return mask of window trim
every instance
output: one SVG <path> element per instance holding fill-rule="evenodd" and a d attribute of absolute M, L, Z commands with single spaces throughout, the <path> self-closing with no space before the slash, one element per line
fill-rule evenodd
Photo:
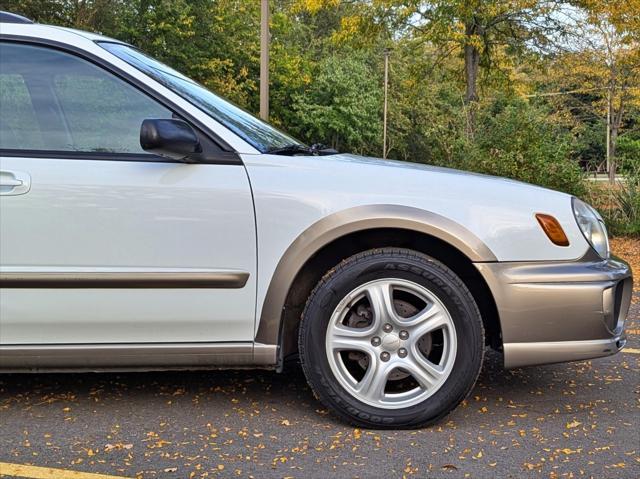
<path fill-rule="evenodd" d="M 243 164 L 236 162 L 237 156 L 234 152 L 216 152 L 212 155 L 208 155 L 204 158 L 196 161 L 182 161 L 156 155 L 152 154 L 139 153 L 75 151 L 73 150 L 48 150 L 18 149 L 0 149 L 0 157 L 9 157 L 43 159 L 80 160 L 99 161 L 151 162 L 162 163 L 196 164 L 224 165 L 232 165 Z"/>
<path fill-rule="evenodd" d="M 16 43 L 39 46 L 57 50 L 73 55 L 91 63 L 122 80 L 143 94 L 149 97 L 185 120 L 201 135 L 220 148 L 220 151 L 204 151 L 202 158 L 192 163 L 199 164 L 244 165 L 238 153 L 218 135 L 211 131 L 198 119 L 133 76 L 121 70 L 112 64 L 96 55 L 77 47 L 53 40 L 12 34 L 0 34 L 0 42 Z M 136 153 L 106 152 L 88 152 L 65 150 L 0 149 L 0 156 L 63 159 L 75 160 L 132 161 L 171 163 L 191 163 L 150 154 Z"/>
<path fill-rule="evenodd" d="M 177 76 L 163 70 L 147 65 L 150 69 L 159 71 L 159 76 L 150 73 L 135 61 L 131 61 L 115 52 L 105 45 L 111 45 L 125 47 L 146 57 L 152 61 L 163 63 L 149 55 L 137 47 L 114 39 L 95 39 L 94 43 L 114 56 L 169 90 L 208 116 L 259 153 L 266 154 L 275 149 L 302 142 L 266 120 L 257 117 L 245 108 L 209 90 L 205 86 L 176 70 Z M 255 118 L 259 123 L 263 123 L 272 130 L 283 137 L 285 141 L 280 147 L 270 146 L 254 136 L 249 135 L 235 122 L 222 118 L 225 114 L 219 110 L 215 114 L 216 107 L 209 107 L 203 102 L 198 101 L 165 80 L 161 76 L 184 77 L 184 81 L 204 90 L 208 91 L 230 106 L 241 111 L 248 116 Z M 164 65 L 171 69 L 170 65 Z"/>

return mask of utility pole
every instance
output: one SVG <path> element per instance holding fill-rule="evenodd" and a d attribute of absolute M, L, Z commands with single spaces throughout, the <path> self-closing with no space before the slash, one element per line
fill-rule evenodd
<path fill-rule="evenodd" d="M 612 100 L 611 89 L 609 86 L 607 93 L 607 111 L 606 134 L 606 167 L 610 182 L 613 182 L 612 177 L 612 169 L 611 146 L 611 120 L 612 122 L 611 108 Z"/>
<path fill-rule="evenodd" d="M 387 124 L 388 102 L 388 76 L 389 54 L 389 49 L 385 47 L 384 54 L 384 96 L 383 119 L 383 159 L 387 159 Z"/>
<path fill-rule="evenodd" d="M 261 50 L 260 55 L 260 117 L 267 122 L 269 118 L 269 33 L 269 0 L 261 0 L 261 29 L 260 46 Z"/>

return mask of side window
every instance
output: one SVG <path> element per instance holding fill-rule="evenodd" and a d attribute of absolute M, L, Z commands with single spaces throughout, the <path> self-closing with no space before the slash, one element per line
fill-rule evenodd
<path fill-rule="evenodd" d="M 20 148 L 24 144 L 39 145 L 40 134 L 28 89 L 21 75 L 13 74 L 5 71 L 4 65 L 0 65 L 0 144 L 2 148 Z"/>
<path fill-rule="evenodd" d="M 85 152 L 144 153 L 139 143 L 139 131 L 143 120 L 149 118 L 172 118 L 172 112 L 132 86 L 112 74 L 93 64 L 71 54 L 44 47 L 6 42 L 0 44 L 0 57 L 2 61 L 0 68 L 0 149 L 44 150 Z"/>

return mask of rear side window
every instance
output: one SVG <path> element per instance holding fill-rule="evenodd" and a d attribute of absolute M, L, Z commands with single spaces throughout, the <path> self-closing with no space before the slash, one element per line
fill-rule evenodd
<path fill-rule="evenodd" d="M 0 148 L 5 149 L 124 153 L 131 154 L 144 153 L 139 143 L 139 131 L 143 120 L 149 118 L 172 118 L 172 112 L 118 77 L 87 61 L 68 53 L 45 47 L 6 42 L 0 44 Z"/>

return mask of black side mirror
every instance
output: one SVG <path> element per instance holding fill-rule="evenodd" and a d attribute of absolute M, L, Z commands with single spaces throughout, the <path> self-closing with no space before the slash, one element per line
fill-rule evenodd
<path fill-rule="evenodd" d="M 145 151 L 162 156 L 181 161 L 187 161 L 190 155 L 201 153 L 202 149 L 200 142 L 196 133 L 189 124 L 181 120 L 173 119 L 145 119 L 142 123 L 140 131 L 140 142 L 141 146 Z"/>

